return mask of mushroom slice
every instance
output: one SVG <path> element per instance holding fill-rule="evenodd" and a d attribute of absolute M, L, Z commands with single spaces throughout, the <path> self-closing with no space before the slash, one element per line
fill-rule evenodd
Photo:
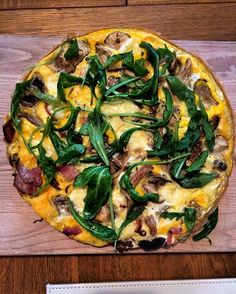
<path fill-rule="evenodd" d="M 71 73 L 75 71 L 77 64 L 81 62 L 84 58 L 86 56 L 89 54 L 90 50 L 89 46 L 87 42 L 81 40 L 77 40 L 79 49 L 78 56 L 75 58 L 68 60 L 64 57 L 64 55 L 68 49 L 69 47 L 69 43 L 66 42 L 61 52 L 56 58 L 54 62 L 54 64 L 55 68 L 59 71 L 63 71 L 67 73 Z"/>
<path fill-rule="evenodd" d="M 62 215 L 69 214 L 68 199 L 68 197 L 63 195 L 59 195 L 55 197 L 52 200 L 53 205 L 55 206 L 58 211 L 60 216 Z"/>
<path fill-rule="evenodd" d="M 109 56 L 111 56 L 111 51 L 109 50 L 104 46 L 100 44 L 96 44 L 96 54 L 98 55 L 99 59 L 100 62 L 104 64 Z"/>
<path fill-rule="evenodd" d="M 178 72 L 178 76 L 183 80 L 185 80 L 189 78 L 191 76 L 192 72 L 192 63 L 190 59 L 188 58 L 185 63 L 186 64 L 181 65 L 180 71 Z"/>
<path fill-rule="evenodd" d="M 215 143 L 214 152 L 222 152 L 226 151 L 228 147 L 228 143 L 226 139 L 222 136 L 216 136 Z"/>
<path fill-rule="evenodd" d="M 105 40 L 105 42 L 110 48 L 118 50 L 120 49 L 122 45 L 123 45 L 130 39 L 130 35 L 127 34 L 123 32 L 118 31 L 110 34 L 109 34 Z"/>
<path fill-rule="evenodd" d="M 199 96 L 200 99 L 204 101 L 204 105 L 207 107 L 210 107 L 212 105 L 216 105 L 218 104 L 214 99 L 212 95 L 211 91 L 207 84 L 207 81 L 203 79 L 200 79 L 195 83 L 194 88 L 195 93 Z"/>

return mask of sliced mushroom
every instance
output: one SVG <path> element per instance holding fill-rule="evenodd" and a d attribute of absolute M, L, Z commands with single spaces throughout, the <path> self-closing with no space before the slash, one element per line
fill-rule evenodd
<path fill-rule="evenodd" d="M 147 226 L 148 226 L 150 230 L 150 234 L 154 236 L 155 236 L 157 232 L 156 221 L 153 215 L 149 215 L 151 216 L 147 216 L 145 219 L 145 222 Z"/>
<path fill-rule="evenodd" d="M 226 139 L 222 136 L 216 136 L 215 143 L 214 152 L 222 152 L 226 151 L 228 147 L 228 143 Z"/>
<path fill-rule="evenodd" d="M 114 32 L 110 34 L 109 34 L 105 40 L 105 42 L 110 48 L 118 50 L 120 49 L 122 45 L 123 45 L 130 39 L 130 35 L 126 34 L 127 33 L 116 31 L 118 32 Z"/>
<path fill-rule="evenodd" d="M 195 92 L 204 103 L 204 104 L 206 107 L 210 107 L 212 105 L 216 105 L 218 104 L 214 99 L 212 95 L 211 91 L 207 84 L 207 81 L 203 79 L 199 79 L 195 84 L 194 86 L 194 90 Z"/>
<path fill-rule="evenodd" d="M 186 64 L 181 65 L 180 71 L 179 71 L 177 75 L 183 80 L 185 80 L 189 78 L 191 76 L 192 72 L 192 63 L 190 59 L 188 57 L 185 63 Z"/>
<path fill-rule="evenodd" d="M 66 52 L 70 45 L 69 43 L 65 43 L 61 53 L 57 56 L 54 62 L 54 64 L 55 68 L 59 71 L 63 71 L 67 73 L 71 73 L 75 71 L 77 64 L 81 62 L 84 58 L 86 56 L 89 54 L 90 50 L 88 43 L 84 41 L 78 40 L 77 39 L 79 50 L 78 57 L 68 60 L 64 57 L 65 52 Z"/>
<path fill-rule="evenodd" d="M 96 54 L 98 55 L 100 62 L 104 64 L 109 56 L 111 55 L 111 51 L 109 50 L 104 46 L 100 44 L 96 44 Z"/>
<path fill-rule="evenodd" d="M 110 76 L 108 76 L 107 79 L 107 87 L 109 88 L 114 85 L 118 84 L 120 80 L 118 77 Z"/>
<path fill-rule="evenodd" d="M 68 201 L 68 197 L 63 195 L 59 195 L 52 199 L 52 202 L 54 206 L 55 206 L 59 213 L 59 215 L 62 215 L 69 214 L 69 209 L 68 205 L 69 205 Z"/>
<path fill-rule="evenodd" d="M 191 154 L 186 163 L 187 163 L 188 167 L 189 166 L 198 158 L 202 151 L 202 143 L 203 142 L 199 141 L 193 146 L 192 152 L 191 150 Z"/>
<path fill-rule="evenodd" d="M 40 118 L 36 116 L 33 116 L 28 113 L 24 112 L 20 112 L 18 115 L 19 118 L 24 118 L 26 119 L 31 123 L 37 126 L 43 125 L 42 124 L 42 122 Z"/>
<path fill-rule="evenodd" d="M 128 157 L 128 152 L 124 152 L 124 153 L 115 154 L 112 158 L 110 162 L 110 170 L 113 177 L 117 177 L 119 174 L 125 167 L 127 163 Z"/>
<path fill-rule="evenodd" d="M 44 93 L 46 92 L 46 87 L 41 77 L 37 72 L 34 76 L 34 78 L 31 84 L 31 86 L 35 87 L 40 91 Z"/>

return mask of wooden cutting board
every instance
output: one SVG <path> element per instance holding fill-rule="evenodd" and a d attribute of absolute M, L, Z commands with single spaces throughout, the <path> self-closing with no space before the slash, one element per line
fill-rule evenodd
<path fill-rule="evenodd" d="M 60 254 L 104 254 L 113 253 L 113 247 L 96 248 L 73 241 L 51 227 L 43 221 L 38 222 L 39 217 L 34 212 L 29 205 L 22 200 L 13 186 L 13 181 L 12 172 L 6 156 L 4 143 L 1 139 L 0 151 L 0 255 L 29 255 Z M 19 81 L 28 68 L 35 63 L 61 40 L 60 38 L 52 37 L 9 36 L 1 34 L 0 39 L 0 119 L 1 125 L 9 109 L 12 94 L 16 82 Z M 219 207 L 220 212 L 218 225 L 210 237 L 212 241 L 212 245 L 210 245 L 207 239 L 196 242 L 189 240 L 170 249 L 157 251 L 157 253 L 162 252 L 168 253 L 185 252 L 225 252 L 236 251 L 236 168 L 234 167 L 233 172 L 230 179 L 228 188 L 221 201 Z M 235 115 L 236 109 L 236 42 L 184 41 L 176 41 L 175 43 L 190 51 L 198 54 L 210 65 L 225 89 L 230 101 Z M 1 138 L 3 137 L 1 129 Z"/>

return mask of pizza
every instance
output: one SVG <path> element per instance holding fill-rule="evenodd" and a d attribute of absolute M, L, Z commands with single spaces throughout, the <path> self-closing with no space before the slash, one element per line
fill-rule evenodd
<path fill-rule="evenodd" d="M 14 185 L 23 199 L 28 202 L 40 217 L 56 229 L 77 241 L 98 247 L 111 245 L 120 252 L 141 248 L 145 251 L 171 247 L 191 236 L 195 241 L 207 236 L 216 227 L 219 200 L 226 188 L 232 168 L 232 156 L 234 144 L 233 121 L 229 103 L 220 85 L 204 62 L 198 57 L 182 49 L 152 32 L 130 28 L 110 28 L 66 39 L 36 64 L 16 87 L 12 97 L 10 111 L 3 128 L 10 163 L 14 172 Z"/>

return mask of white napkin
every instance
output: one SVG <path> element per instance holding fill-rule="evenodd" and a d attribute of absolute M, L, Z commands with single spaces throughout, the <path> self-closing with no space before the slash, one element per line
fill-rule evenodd
<path fill-rule="evenodd" d="M 67 284 L 47 285 L 47 294 L 115 294 L 181 294 L 185 293 L 190 294 L 236 294 L 236 278 L 231 279 L 212 279 L 190 280 L 163 281 L 125 282 L 103 283 Z"/>

